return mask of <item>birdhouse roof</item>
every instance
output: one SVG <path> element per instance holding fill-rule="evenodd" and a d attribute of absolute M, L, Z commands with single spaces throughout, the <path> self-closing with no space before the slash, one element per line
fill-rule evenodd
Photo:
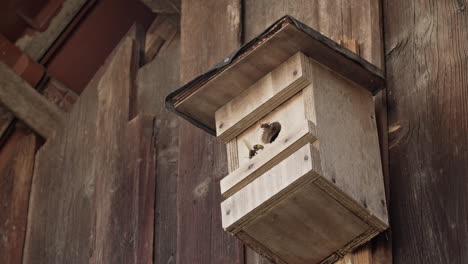
<path fill-rule="evenodd" d="M 203 74 L 197 77 L 170 94 L 166 98 L 166 107 L 192 123 L 215 136 L 215 112 L 257 81 L 296 53 L 301 52 L 344 77 L 375 94 L 384 87 L 385 82 L 383 71 L 374 65 L 325 36 L 290 16 L 284 16 L 259 35 Z"/>

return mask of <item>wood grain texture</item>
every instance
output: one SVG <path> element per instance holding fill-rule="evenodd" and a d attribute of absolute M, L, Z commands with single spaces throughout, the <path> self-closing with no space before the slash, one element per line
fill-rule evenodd
<path fill-rule="evenodd" d="M 308 58 L 302 52 L 298 52 L 271 72 L 266 75 L 215 112 L 215 116 L 217 137 L 226 142 L 237 136 L 261 118 L 275 109 L 292 96 L 296 94 L 310 83 L 309 69 L 310 67 Z"/>
<path fill-rule="evenodd" d="M 240 242 L 223 231 L 221 225 L 220 208 L 221 196 L 219 186 L 219 179 L 227 174 L 226 150 L 223 144 L 207 133 L 184 121 L 180 125 L 180 141 L 179 174 L 177 181 L 177 208 L 178 216 L 177 263 L 181 264 L 192 263 L 243 263 L 243 251 Z M 200 1 L 190 0 L 183 0 L 182 5 L 181 32 L 181 82 L 186 82 L 205 71 L 210 67 L 239 46 L 240 28 L 240 0 L 204 0 Z"/>
<path fill-rule="evenodd" d="M 398 1 L 384 1 L 386 62 L 389 94 L 388 102 L 389 116 L 389 152 L 392 195 L 390 204 L 393 239 L 393 255 L 395 263 L 466 263 L 468 259 L 468 180 L 467 176 L 468 166 L 468 52 L 468 3 L 464 1 Z"/>
<path fill-rule="evenodd" d="M 177 27 L 167 18 L 163 16 L 157 16 L 149 28 L 146 33 L 145 42 L 145 56 L 144 63 L 148 63 L 157 55 L 159 51 L 166 47 L 170 45 L 171 40 L 173 40 L 178 31 Z"/>
<path fill-rule="evenodd" d="M 23 263 L 151 263 L 153 249 L 154 203 L 154 118 L 140 115 L 128 123 L 132 103 L 130 99 L 134 84 L 135 71 L 140 51 L 139 40 L 134 29 L 118 46 L 82 94 L 63 126 L 40 150 L 37 155 L 31 194 L 31 201 Z"/>
<path fill-rule="evenodd" d="M 381 14 L 380 9 L 380 1 L 365 0 L 359 1 L 333 0 L 314 1 L 300 0 L 296 1 L 278 0 L 245 0 L 243 8 L 245 11 L 243 25 L 244 41 L 248 41 L 259 33 L 281 16 L 288 14 L 292 16 L 336 41 L 343 39 L 353 39 L 358 42 L 360 49 L 360 55 L 365 59 L 377 66 L 383 69 L 383 44 L 380 23 Z M 379 130 L 381 146 L 385 147 L 387 130 L 386 121 L 386 109 L 380 106 L 380 102 L 385 99 L 384 95 L 377 106 L 381 110 L 377 116 L 377 123 L 380 124 Z M 259 264 L 266 261 L 257 256 L 253 253 L 247 251 L 247 263 L 252 263 Z M 361 249 L 367 254 L 372 255 L 371 251 L 369 247 Z M 385 259 L 382 263 L 392 263 L 390 259 Z M 385 148 L 382 152 L 382 157 L 386 157 L 385 152 Z M 385 247 L 390 250 L 390 246 L 386 243 Z M 365 261 L 358 264 L 367 264 Z"/>
<path fill-rule="evenodd" d="M 61 110 L 56 106 L 50 102 L 32 87 L 19 77 L 16 73 L 3 63 L 0 62 L 0 103 L 7 107 L 15 116 L 24 122 L 40 135 L 45 138 L 51 137 L 56 130 L 63 124 L 65 118 Z"/>
<path fill-rule="evenodd" d="M 179 149 L 179 119 L 175 114 L 167 110 L 164 106 L 164 99 L 166 95 L 176 89 L 179 84 L 180 37 L 176 36 L 169 46 L 165 49 L 160 51 L 153 61 L 139 69 L 137 81 L 138 85 L 138 111 L 142 114 L 152 114 L 156 117 L 155 134 L 156 139 L 155 144 L 157 154 L 156 175 L 156 183 L 157 181 L 155 201 L 156 205 L 155 224 L 155 243 L 154 248 L 155 263 L 159 263 L 172 264 L 176 263 L 177 237 L 177 214 L 176 201 Z"/>
<path fill-rule="evenodd" d="M 36 136 L 27 129 L 16 126 L 11 136 L 4 146 L 0 150 L 0 247 L 0 263 L 6 263 L 17 264 L 21 263 L 26 231 L 29 199 L 33 170 L 36 146 Z"/>

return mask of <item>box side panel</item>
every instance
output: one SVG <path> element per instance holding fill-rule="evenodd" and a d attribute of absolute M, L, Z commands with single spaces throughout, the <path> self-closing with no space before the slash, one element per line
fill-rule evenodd
<path fill-rule="evenodd" d="M 373 215 L 379 218 L 383 223 L 388 224 L 388 218 L 386 204 L 381 161 L 372 94 L 367 90 L 358 86 L 312 60 L 313 77 L 313 95 L 315 104 L 317 136 L 320 140 L 320 154 L 322 162 L 323 176 L 341 190 L 359 203 Z"/>

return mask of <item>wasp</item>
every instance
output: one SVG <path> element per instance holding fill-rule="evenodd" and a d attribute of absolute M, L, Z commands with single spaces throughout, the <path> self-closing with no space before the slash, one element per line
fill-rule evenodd
<path fill-rule="evenodd" d="M 244 144 L 245 144 L 249 151 L 249 159 L 252 159 L 258 152 L 259 151 L 264 149 L 264 146 L 260 144 L 256 144 L 252 146 L 247 142 L 244 139 Z"/>

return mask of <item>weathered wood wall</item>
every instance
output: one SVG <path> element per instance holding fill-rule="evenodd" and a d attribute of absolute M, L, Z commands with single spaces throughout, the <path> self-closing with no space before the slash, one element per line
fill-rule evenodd
<path fill-rule="evenodd" d="M 176 36 L 173 41 L 165 43 L 154 60 L 141 68 L 138 72 L 137 85 L 138 83 L 138 111 L 143 114 L 149 114 L 154 115 L 156 119 L 155 126 L 155 146 L 157 154 L 156 163 L 156 183 L 155 212 L 154 263 L 174 264 L 176 259 L 177 231 L 177 206 L 176 202 L 177 194 L 177 184 L 179 149 L 179 135 L 178 131 L 179 123 L 179 119 L 176 115 L 165 108 L 164 103 L 165 96 L 177 88 L 179 84 L 179 67 L 180 45 L 180 37 Z"/>
<path fill-rule="evenodd" d="M 394 263 L 468 263 L 468 79 L 468 2 L 460 0 L 417 1 L 395 0 L 384 0 L 385 39 L 387 72 L 389 127 L 389 149 L 391 184 L 391 220 L 393 232 L 393 251 Z"/>
<path fill-rule="evenodd" d="M 155 168 L 154 137 L 154 118 L 146 115 L 134 116 L 131 112 L 135 90 L 135 78 L 142 44 L 137 29 L 124 38 L 84 92 L 63 125 L 42 147 L 37 154 L 31 190 L 31 195 L 23 263 L 152 263 L 153 249 Z"/>
<path fill-rule="evenodd" d="M 237 242 L 221 229 L 219 179 L 228 173 L 224 144 L 163 109 L 163 97 L 177 86 L 205 71 L 284 14 L 292 15 L 336 40 L 344 38 L 358 40 L 362 57 L 381 67 L 387 67 L 389 103 L 390 177 L 385 180 L 392 190 L 390 209 L 393 238 L 393 263 L 465 263 L 468 259 L 468 177 L 468 106 L 468 57 L 466 41 L 468 37 L 468 4 L 459 0 L 423 1 L 385 0 L 383 5 L 386 65 L 383 60 L 378 1 L 365 0 L 359 1 L 334 0 L 330 1 L 242 0 L 183 0 L 182 5 L 181 35 L 150 63 L 140 69 L 136 83 L 138 88 L 137 101 L 132 103 L 136 114 L 158 114 L 156 119 L 142 117 L 127 124 L 128 115 L 112 115 L 116 123 L 104 123 L 98 126 L 103 131 L 120 130 L 108 139 L 105 133 L 89 129 L 78 135 L 76 129 L 96 123 L 98 93 L 96 89 L 79 99 L 85 102 L 68 122 L 68 133 L 56 136 L 68 142 L 45 147 L 39 154 L 35 169 L 35 179 L 31 179 L 37 138 L 26 131 L 16 131 L 0 152 L 0 233 L 0 253 L 0 263 L 120 263 L 151 263 L 148 247 L 154 248 L 154 263 L 216 263 L 261 264 L 270 263 Z M 376 264 L 392 262 L 386 233 L 351 256 L 346 256 L 342 263 Z M 386 117 L 384 95 L 377 100 L 382 147 L 385 151 Z M 114 99 L 124 105 L 128 102 L 115 99 L 107 88 L 101 91 L 100 111 L 113 112 L 105 106 Z M 33 188 L 24 260 L 22 259 L 30 181 Z M 137 243 L 128 236 L 121 242 L 121 230 L 132 230 L 140 235 Z M 111 149 L 95 146 L 97 141 L 119 145 L 119 156 Z M 148 163 L 154 155 L 152 146 L 158 149 L 156 170 Z M 103 179 L 91 178 L 92 173 L 110 174 L 114 177 Z M 138 182 L 130 181 L 124 175 L 146 175 Z M 138 166 L 120 167 L 117 163 L 123 159 Z M 115 187 L 116 193 L 106 193 L 105 185 Z M 155 145 L 137 139 L 156 138 Z M 109 167 L 82 166 L 101 162 Z M 91 160 L 96 151 L 101 158 L 96 161 Z M 153 227 L 156 234 L 153 247 L 152 233 Z M 157 186 L 151 181 L 156 172 Z M 81 153 L 83 160 L 74 155 L 77 151 Z M 128 222 L 109 221 L 126 218 Z M 66 138 L 75 137 L 72 145 Z M 126 143 L 119 142 L 119 138 L 125 138 Z M 99 87 L 99 81 L 90 84 Z M 53 149 L 54 155 L 45 155 Z M 157 195 L 151 194 L 155 186 Z M 142 228 L 131 229 L 137 224 Z M 102 114 L 99 120 L 106 122 Z M 124 196 L 132 198 L 120 200 Z"/>
<path fill-rule="evenodd" d="M 190 263 L 243 263 L 243 248 L 240 243 L 223 231 L 221 223 L 219 180 L 227 173 L 227 163 L 225 147 L 223 143 L 185 121 L 181 121 L 180 127 L 179 174 L 177 181 L 177 211 L 178 215 L 177 224 L 178 228 L 177 237 L 177 263 L 181 264 Z M 188 0 L 182 1 L 181 34 L 181 82 L 185 83 L 208 69 L 240 45 L 240 0 Z"/>

